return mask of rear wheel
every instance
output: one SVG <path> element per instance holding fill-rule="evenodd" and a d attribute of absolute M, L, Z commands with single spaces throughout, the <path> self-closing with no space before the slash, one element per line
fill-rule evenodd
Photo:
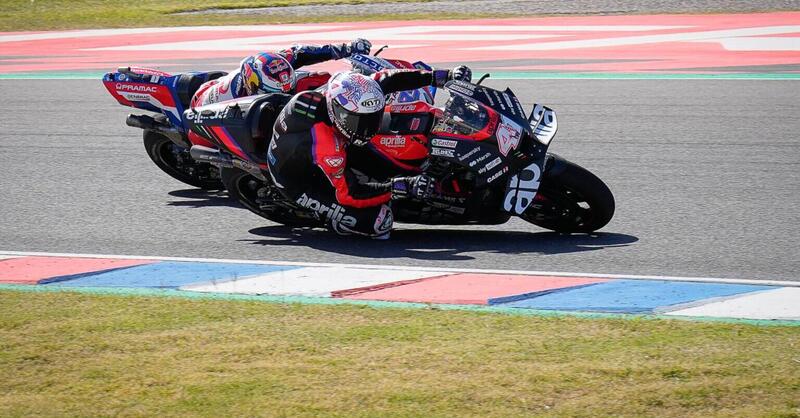
<path fill-rule="evenodd" d="M 535 199 L 528 209 L 522 214 L 521 218 L 538 226 L 558 232 L 590 232 L 600 229 L 610 221 L 614 213 L 615 203 L 613 195 L 603 181 L 589 171 L 556 155 L 549 155 L 545 172 Z"/>
<path fill-rule="evenodd" d="M 151 131 L 145 131 L 143 141 L 147 153 L 151 160 L 163 171 L 175 179 L 192 186 L 208 190 L 218 190 L 222 188 L 222 184 L 219 179 L 219 173 L 217 168 L 211 164 L 198 162 L 191 158 L 189 150 L 178 145 L 159 133 Z"/>
<path fill-rule="evenodd" d="M 322 225 L 310 213 L 297 209 L 291 208 L 290 204 L 273 184 L 263 181 L 238 168 L 222 168 L 220 174 L 222 181 L 230 197 L 236 200 L 250 211 L 273 222 L 289 226 L 302 227 L 309 227 Z"/>

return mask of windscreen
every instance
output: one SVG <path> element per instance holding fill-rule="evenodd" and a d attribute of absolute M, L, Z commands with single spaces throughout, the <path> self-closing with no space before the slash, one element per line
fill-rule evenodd
<path fill-rule="evenodd" d="M 452 128 L 454 133 L 471 136 L 485 128 L 489 122 L 490 117 L 486 109 L 479 103 L 457 93 L 452 93 L 445 106 L 442 122 Z"/>

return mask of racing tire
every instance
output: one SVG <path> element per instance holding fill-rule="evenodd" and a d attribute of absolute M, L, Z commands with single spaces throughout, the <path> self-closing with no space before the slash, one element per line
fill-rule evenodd
<path fill-rule="evenodd" d="M 189 185 L 206 190 L 220 190 L 223 186 L 218 177 L 218 169 L 211 164 L 194 161 L 189 154 L 189 150 L 179 146 L 163 135 L 153 131 L 144 131 L 143 142 L 146 151 L 151 160 L 164 172 L 175 179 Z"/>
<path fill-rule="evenodd" d="M 237 201 L 248 210 L 270 221 L 292 227 L 306 227 L 323 226 L 320 222 L 310 217 L 310 214 L 306 217 L 297 216 L 304 214 L 279 205 L 273 205 L 269 209 L 265 209 L 258 201 L 263 199 L 259 196 L 259 191 L 265 187 L 264 181 L 257 178 L 243 170 L 236 168 L 221 168 L 220 175 L 222 182 L 227 190 L 229 197 Z M 279 193 L 274 188 L 272 193 Z M 282 196 L 278 199 L 283 199 Z"/>
<path fill-rule="evenodd" d="M 531 205 L 520 217 L 525 220 L 543 228 L 558 232 L 573 233 L 589 233 L 602 228 L 612 219 L 615 209 L 615 201 L 612 193 L 604 182 L 589 171 L 556 155 L 549 154 L 544 175 L 536 197 Z"/>

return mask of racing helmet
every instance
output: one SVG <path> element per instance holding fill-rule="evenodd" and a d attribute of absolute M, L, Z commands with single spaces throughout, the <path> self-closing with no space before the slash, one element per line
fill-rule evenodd
<path fill-rule="evenodd" d="M 329 116 L 336 130 L 350 142 L 358 146 L 366 145 L 379 130 L 384 112 L 385 102 L 384 94 L 378 82 L 368 76 L 353 72 L 342 72 L 333 76 L 329 82 L 325 94 Z"/>
<path fill-rule="evenodd" d="M 296 85 L 296 77 L 293 69 L 289 62 L 282 56 L 276 53 L 264 52 L 244 59 L 241 64 L 241 75 L 244 88 L 248 95 L 279 92 L 282 93 L 287 93 L 293 90 Z"/>

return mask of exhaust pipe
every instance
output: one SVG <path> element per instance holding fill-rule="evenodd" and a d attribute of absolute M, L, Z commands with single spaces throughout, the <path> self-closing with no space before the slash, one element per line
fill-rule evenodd
<path fill-rule="evenodd" d="M 193 145 L 190 149 L 190 155 L 195 161 L 210 163 L 225 168 L 233 168 L 233 158 L 226 154 L 221 153 L 219 150 L 199 145 Z"/>
<path fill-rule="evenodd" d="M 263 181 L 267 180 L 259 167 L 253 163 L 235 158 L 228 154 L 212 148 L 198 145 L 193 145 L 190 149 L 190 156 L 196 161 L 209 163 L 217 166 L 221 168 L 237 168 L 247 172 L 257 178 Z"/>
<path fill-rule="evenodd" d="M 137 115 L 129 114 L 126 120 L 126 124 L 129 126 L 142 129 L 159 130 L 165 127 L 157 122 L 154 118 L 146 115 Z"/>
<path fill-rule="evenodd" d="M 184 148 L 189 148 L 191 145 L 182 132 L 172 126 L 167 125 L 147 115 L 139 115 L 129 114 L 126 120 L 126 125 L 141 129 L 154 131 L 162 134 L 172 141 L 175 144 Z"/>

